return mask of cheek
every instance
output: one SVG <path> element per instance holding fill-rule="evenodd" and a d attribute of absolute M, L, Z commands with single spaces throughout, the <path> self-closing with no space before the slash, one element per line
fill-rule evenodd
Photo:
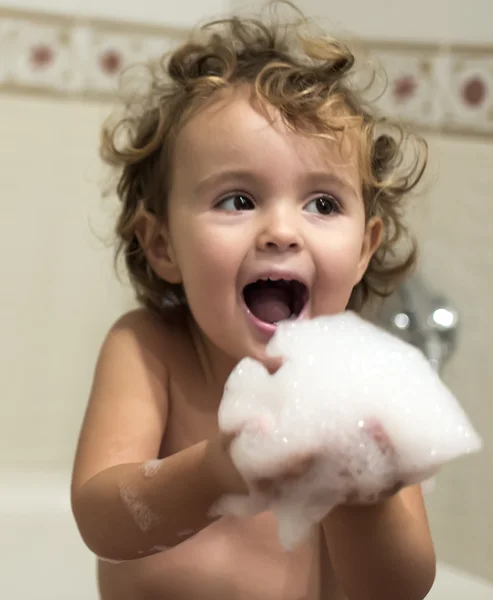
<path fill-rule="evenodd" d="M 349 294 L 356 283 L 358 271 L 358 261 L 359 255 L 354 254 L 352 255 L 346 254 L 335 260 L 327 260 L 319 272 L 320 274 L 319 280 L 320 284 L 320 288 L 323 293 L 331 296 L 335 296 Z"/>
<path fill-rule="evenodd" d="M 340 226 L 325 233 L 324 236 L 318 239 L 318 247 L 316 252 L 318 261 L 326 264 L 328 269 L 342 278 L 346 276 L 350 277 L 353 272 L 357 269 L 360 261 L 364 238 L 364 227 L 358 223 L 348 223 L 344 226 Z"/>
<path fill-rule="evenodd" d="M 177 261 L 180 268 L 184 287 L 190 302 L 193 304 L 197 297 L 212 295 L 217 298 L 219 294 L 228 294 L 235 291 L 235 287 L 238 270 L 242 259 L 242 255 L 234 241 L 233 236 L 228 232 L 221 234 L 199 225 L 193 229 L 189 228 L 184 234 L 176 248 Z"/>
<path fill-rule="evenodd" d="M 354 286 L 357 283 L 363 238 L 362 234 L 358 235 L 359 230 L 331 236 L 324 244 L 323 251 L 317 252 L 317 292 L 316 302 L 325 306 L 334 305 L 331 310 L 339 311 L 344 309 L 350 296 Z"/>
<path fill-rule="evenodd" d="M 340 248 L 338 252 L 334 254 L 333 260 L 331 260 L 331 271 L 335 274 L 333 275 L 342 281 L 348 280 L 352 281 L 357 273 L 361 255 L 361 245 L 352 245 Z"/>

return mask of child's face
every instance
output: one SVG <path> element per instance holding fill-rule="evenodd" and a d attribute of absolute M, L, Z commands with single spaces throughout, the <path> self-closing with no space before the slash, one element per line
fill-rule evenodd
<path fill-rule="evenodd" d="M 252 107 L 247 92 L 236 91 L 228 94 L 196 115 L 182 130 L 176 144 L 169 201 L 166 255 L 174 280 L 183 282 L 191 311 L 207 340 L 236 361 L 246 355 L 262 358 L 266 344 L 276 329 L 272 322 L 288 317 L 308 318 L 344 311 L 354 286 L 360 281 L 379 241 L 381 224 L 377 219 L 366 223 L 358 168 L 355 150 L 340 155 L 338 144 L 314 139 L 289 131 L 275 113 L 273 123 Z M 254 286 L 245 292 L 245 286 L 269 275 L 271 279 L 297 280 L 300 284 Z"/>

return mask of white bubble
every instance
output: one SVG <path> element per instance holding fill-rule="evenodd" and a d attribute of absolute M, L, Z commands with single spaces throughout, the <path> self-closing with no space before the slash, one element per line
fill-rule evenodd
<path fill-rule="evenodd" d="M 252 359 L 244 359 L 230 377 L 219 410 L 219 427 L 224 433 L 240 431 L 231 446 L 231 455 L 238 470 L 247 483 L 282 472 L 286 465 L 296 465 L 300 457 L 318 456 L 317 460 L 297 479 L 286 479 L 275 501 L 256 490 L 248 496 L 226 497 L 217 504 L 223 514 L 246 515 L 269 509 L 277 515 L 280 539 L 286 548 L 290 548 L 307 536 L 311 527 L 337 505 L 351 497 L 374 498 L 403 482 L 406 486 L 430 479 L 442 464 L 464 454 L 479 450 L 482 443 L 459 404 L 421 353 L 415 348 L 365 321 L 353 313 L 347 312 L 340 315 L 306 321 L 281 323 L 267 348 L 269 356 L 281 356 L 285 359 L 282 367 L 273 375 Z M 268 423 L 269 427 L 259 428 L 257 423 Z"/>
<path fill-rule="evenodd" d="M 126 561 L 111 559 L 105 557 L 99 556 L 97 557 L 100 561 L 112 564 L 119 564 Z"/>
<path fill-rule="evenodd" d="M 162 519 L 157 515 L 137 497 L 135 490 L 128 484 L 121 487 L 120 494 L 123 502 L 129 511 L 138 527 L 144 532 L 148 531 L 158 524 Z"/>
<path fill-rule="evenodd" d="M 150 478 L 154 476 L 158 471 L 162 464 L 162 460 L 158 459 L 152 459 L 142 464 L 141 468 L 141 472 L 142 472 L 145 478 Z"/>
<path fill-rule="evenodd" d="M 164 552 L 170 550 L 170 548 L 166 546 L 162 545 L 157 545 L 150 549 L 151 552 L 159 553 Z"/>
<path fill-rule="evenodd" d="M 179 532 L 178 532 L 177 536 L 180 537 L 188 537 L 194 534 L 196 532 L 192 529 L 186 529 Z"/>

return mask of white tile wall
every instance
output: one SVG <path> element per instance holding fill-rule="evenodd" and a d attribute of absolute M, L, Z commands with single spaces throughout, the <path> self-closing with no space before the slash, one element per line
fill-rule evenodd
<path fill-rule="evenodd" d="M 445 370 L 444 379 L 460 400 L 484 439 L 485 447 L 480 454 L 460 460 L 446 467 L 439 478 L 436 490 L 428 499 L 439 554 L 444 559 L 493 580 L 493 511 L 491 500 L 493 493 L 493 369 L 493 244 L 491 240 L 493 229 L 493 144 L 436 137 L 430 138 L 431 156 L 431 172 L 435 183 L 414 213 L 415 226 L 422 244 L 422 269 L 430 284 L 449 296 L 459 309 L 461 320 L 457 351 Z"/>
<path fill-rule="evenodd" d="M 3 342 L 0 346 L 0 464 L 18 464 L 68 465 L 71 459 L 79 422 L 88 393 L 91 373 L 100 341 L 111 320 L 128 305 L 129 291 L 118 284 L 112 271 L 111 252 L 107 247 L 111 234 L 108 216 L 115 207 L 100 199 L 99 189 L 105 178 L 97 162 L 98 130 L 103 111 L 96 106 L 25 97 L 0 97 L 0 171 L 1 175 L 0 216 L 2 231 L 0 238 L 1 274 L 0 329 Z"/>

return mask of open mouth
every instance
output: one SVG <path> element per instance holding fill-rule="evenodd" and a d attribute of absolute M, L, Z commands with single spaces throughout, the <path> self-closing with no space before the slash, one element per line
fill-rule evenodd
<path fill-rule="evenodd" d="M 283 280 L 260 279 L 244 287 L 243 294 L 243 298 L 248 309 L 256 319 L 270 325 L 274 325 L 281 321 L 289 319 L 296 319 L 302 312 L 308 301 L 308 287 L 303 283 L 296 280 Z"/>

